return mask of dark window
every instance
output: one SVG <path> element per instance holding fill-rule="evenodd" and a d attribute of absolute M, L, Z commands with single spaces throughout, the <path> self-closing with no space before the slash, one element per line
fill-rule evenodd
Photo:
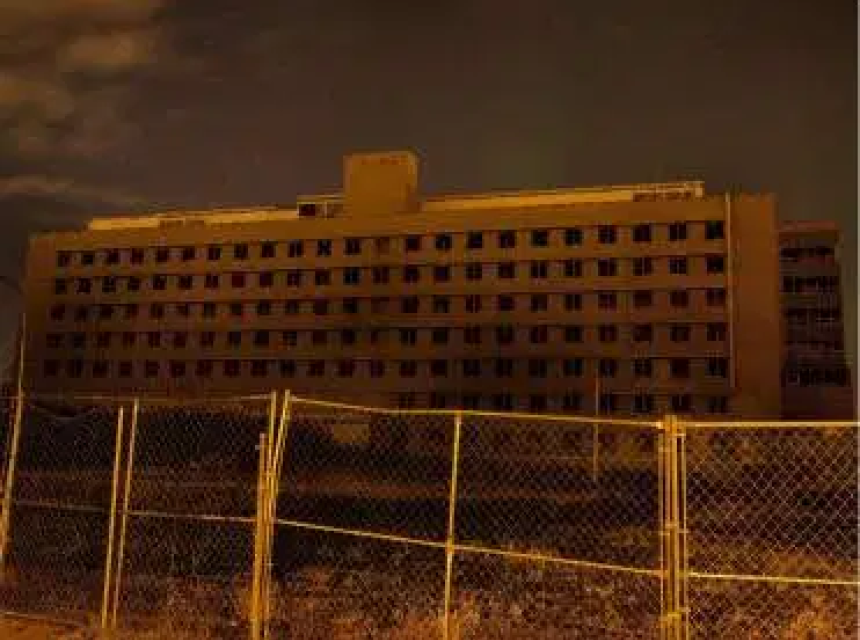
<path fill-rule="evenodd" d="M 618 328 L 614 325 L 599 325 L 598 330 L 598 338 L 600 342 L 608 343 L 609 342 L 616 342 L 618 339 Z"/>
<path fill-rule="evenodd" d="M 204 284 L 205 288 L 210 289 L 215 289 L 219 287 L 219 275 L 215 274 L 206 274 L 205 277 Z"/>
<path fill-rule="evenodd" d="M 203 360 L 196 363 L 196 375 L 203 378 L 208 378 L 212 376 L 214 370 L 214 366 L 212 361 L 207 360 Z"/>
<path fill-rule="evenodd" d="M 217 311 L 217 307 L 215 303 L 211 302 L 203 302 L 202 313 L 203 317 L 208 318 L 215 318 Z"/>
<path fill-rule="evenodd" d="M 513 326 L 507 325 L 503 325 L 496 328 L 496 340 L 498 344 L 504 345 L 508 345 L 513 343 L 515 339 L 515 330 Z"/>
<path fill-rule="evenodd" d="M 189 275 L 181 275 L 178 279 L 178 288 L 182 290 L 188 290 L 192 289 L 193 285 L 193 276 Z"/>
<path fill-rule="evenodd" d="M 63 334 L 57 333 L 48 333 L 46 339 L 46 343 L 48 348 L 56 349 L 61 347 L 63 342 Z"/>
<path fill-rule="evenodd" d="M 329 302 L 326 300 L 313 300 L 312 308 L 314 315 L 327 315 L 329 311 Z"/>
<path fill-rule="evenodd" d="M 565 309 L 569 311 L 576 310 L 580 310 L 582 307 L 582 295 L 577 293 L 578 294 L 566 294 L 564 299 L 565 301 Z"/>
<path fill-rule="evenodd" d="M 108 265 L 115 265 L 119 264 L 120 260 L 120 251 L 115 249 L 106 251 L 105 263 Z"/>
<path fill-rule="evenodd" d="M 264 242 L 261 247 L 261 258 L 274 258 L 276 255 L 276 243 L 272 242 Z"/>
<path fill-rule="evenodd" d="M 421 236 L 407 236 L 405 239 L 405 250 L 408 252 L 419 251 L 421 248 Z"/>
<path fill-rule="evenodd" d="M 598 227 L 598 242 L 602 244 L 614 244 L 616 241 L 616 229 L 614 226 L 602 225 Z"/>
<path fill-rule="evenodd" d="M 582 277 L 583 273 L 583 264 L 581 260 L 577 259 L 569 259 L 564 261 L 564 275 L 567 277 Z"/>
<path fill-rule="evenodd" d="M 708 289 L 706 292 L 706 298 L 708 306 L 724 307 L 726 303 L 726 289 Z"/>
<path fill-rule="evenodd" d="M 692 399 L 690 395 L 686 394 L 680 395 L 673 395 L 671 400 L 672 410 L 676 412 L 690 412 L 692 407 Z"/>
<path fill-rule="evenodd" d="M 634 242 L 651 242 L 651 225 L 647 224 L 640 224 L 633 227 L 633 238 Z"/>
<path fill-rule="evenodd" d="M 352 346 L 356 344 L 357 338 L 357 332 L 353 329 L 342 329 L 341 332 L 341 344 L 348 346 Z"/>
<path fill-rule="evenodd" d="M 85 333 L 80 332 L 76 332 L 71 335 L 72 348 L 77 349 L 83 349 L 86 345 L 87 337 Z"/>
<path fill-rule="evenodd" d="M 161 334 L 157 332 L 147 332 L 147 346 L 155 348 L 156 347 L 160 347 L 161 343 Z"/>
<path fill-rule="evenodd" d="M 480 232 L 469 232 L 467 236 L 467 242 L 466 244 L 468 249 L 479 249 L 483 248 L 483 234 Z"/>
<path fill-rule="evenodd" d="M 450 299 L 446 296 L 434 296 L 433 301 L 433 313 L 449 313 L 450 309 Z"/>
<path fill-rule="evenodd" d="M 482 277 L 482 265 L 479 263 L 471 263 L 466 265 L 465 270 L 466 279 L 471 280 L 480 280 Z"/>
<path fill-rule="evenodd" d="M 86 251 L 81 254 L 81 264 L 85 266 L 92 266 L 95 262 L 95 253 L 91 251 Z"/>
<path fill-rule="evenodd" d="M 637 413 L 653 413 L 655 409 L 655 400 L 653 395 L 645 394 L 636 394 L 634 397 L 634 411 Z"/>
<path fill-rule="evenodd" d="M 501 231 L 498 236 L 499 244 L 500 248 L 516 248 L 516 231 L 506 230 L 508 231 Z"/>
<path fill-rule="evenodd" d="M 548 296 L 544 294 L 533 294 L 531 297 L 531 305 L 530 307 L 532 312 L 545 311 L 548 309 Z"/>
<path fill-rule="evenodd" d="M 581 358 L 568 358 L 563 361 L 563 372 L 566 377 L 581 377 L 584 372 L 584 360 Z"/>
<path fill-rule="evenodd" d="M 86 278 L 79 278 L 77 282 L 77 293 L 86 294 L 91 293 L 92 284 L 90 279 Z"/>
<path fill-rule="evenodd" d="M 725 272 L 725 261 L 724 256 L 717 255 L 715 256 L 708 256 L 706 259 L 706 270 L 708 274 L 720 274 Z"/>
<path fill-rule="evenodd" d="M 728 359 L 721 357 L 713 357 L 708 359 L 708 373 L 710 376 L 724 378 L 728 377 Z"/>
<path fill-rule="evenodd" d="M 545 326 L 535 326 L 530 328 L 530 342 L 538 344 L 547 343 L 549 335 L 548 328 Z"/>
<path fill-rule="evenodd" d="M 671 274 L 678 275 L 684 275 L 688 273 L 688 261 L 686 257 L 671 257 L 669 263 L 669 270 Z"/>
<path fill-rule="evenodd" d="M 370 376 L 376 378 L 383 377 L 385 374 L 385 362 L 380 360 L 373 360 L 369 362 L 369 370 Z"/>
<path fill-rule="evenodd" d="M 417 343 L 417 330 L 410 328 L 400 329 L 400 341 L 401 345 L 408 346 L 415 346 Z"/>
<path fill-rule="evenodd" d="M 598 370 L 600 377 L 615 377 L 617 373 L 618 364 L 615 359 L 603 358 L 598 361 Z"/>
<path fill-rule="evenodd" d="M 188 337 L 187 333 L 181 332 L 177 332 L 173 334 L 173 348 L 183 348 L 187 346 Z"/>
<path fill-rule="evenodd" d="M 374 314 L 384 314 L 388 312 L 389 304 L 389 298 L 385 297 L 375 297 L 371 299 L 371 312 Z"/>
<path fill-rule="evenodd" d="M 117 279 L 111 276 L 107 276 L 102 279 L 102 293 L 115 293 L 117 288 Z"/>
<path fill-rule="evenodd" d="M 514 373 L 514 360 L 509 358 L 496 359 L 494 367 L 495 369 L 495 376 L 501 378 L 508 377 L 512 377 Z"/>
<path fill-rule="evenodd" d="M 438 345 L 444 344 L 448 344 L 449 340 L 449 329 L 445 328 L 433 328 L 431 334 L 431 340 L 433 344 Z"/>
<path fill-rule="evenodd" d="M 690 378 L 690 361 L 685 358 L 674 358 L 670 360 L 670 373 L 672 378 Z"/>
<path fill-rule="evenodd" d="M 499 311 L 513 311 L 515 308 L 515 300 L 514 296 L 508 295 L 500 295 L 497 299 L 497 305 Z"/>
<path fill-rule="evenodd" d="M 266 288 L 274 286 L 274 273 L 270 272 L 263 272 L 258 274 L 258 286 Z"/>
<path fill-rule="evenodd" d="M 568 393 L 563 396 L 562 405 L 564 410 L 569 411 L 580 411 L 582 406 L 582 398 L 580 394 L 576 393 Z M 577 438 L 580 436 L 580 432 L 570 432 L 565 435 L 572 435 Z"/>
<path fill-rule="evenodd" d="M 723 220 L 716 220 L 714 221 L 707 221 L 705 228 L 705 236 L 707 240 L 717 240 L 725 238 L 725 225 Z"/>
<path fill-rule="evenodd" d="M 241 361 L 237 360 L 229 360 L 224 362 L 224 374 L 229 377 L 238 377 L 241 373 Z"/>
<path fill-rule="evenodd" d="M 230 315 L 237 317 L 241 317 L 244 312 L 244 304 L 240 302 L 233 302 L 229 304 Z"/>
<path fill-rule="evenodd" d="M 320 286 L 325 286 L 330 284 L 331 280 L 331 273 L 327 270 L 317 269 L 314 273 L 314 279 L 315 285 Z"/>
<path fill-rule="evenodd" d="M 286 377 L 295 377 L 297 368 L 295 360 L 280 360 L 279 367 L 281 376 Z"/>
<path fill-rule="evenodd" d="M 254 332 L 254 346 L 268 346 L 270 343 L 270 335 L 268 331 L 264 330 L 258 330 Z"/>
<path fill-rule="evenodd" d="M 653 339 L 653 329 L 652 325 L 646 324 L 633 325 L 632 335 L 635 342 L 651 342 Z"/>
<path fill-rule="evenodd" d="M 210 261 L 217 261 L 221 259 L 222 250 L 220 246 L 208 246 L 207 249 L 207 259 Z"/>
<path fill-rule="evenodd" d="M 251 375 L 254 377 L 263 377 L 268 375 L 268 360 L 251 360 Z"/>
<path fill-rule="evenodd" d="M 131 264 L 140 264 L 144 262 L 145 253 L 143 249 L 131 249 Z"/>
<path fill-rule="evenodd" d="M 725 341 L 727 336 L 727 325 L 724 323 L 709 323 L 707 326 L 707 341 Z"/>
<path fill-rule="evenodd" d="M 633 302 L 635 307 L 640 308 L 652 306 L 653 302 L 653 295 L 651 291 L 635 291 L 633 295 Z"/>
<path fill-rule="evenodd" d="M 288 257 L 294 258 L 303 256 L 304 252 L 304 243 L 299 240 L 293 240 L 288 243 L 287 249 Z"/>
<path fill-rule="evenodd" d="M 530 272 L 531 278 L 536 279 L 543 279 L 548 277 L 548 263 L 545 261 L 538 261 L 534 262 L 531 262 L 530 268 Z"/>
<path fill-rule="evenodd" d="M 416 362 L 410 360 L 400 361 L 399 372 L 400 377 L 416 377 L 418 368 Z"/>
<path fill-rule="evenodd" d="M 71 263 L 72 253 L 65 251 L 61 251 L 57 253 L 57 267 L 61 268 L 69 266 Z"/>
<path fill-rule="evenodd" d="M 689 295 L 688 291 L 684 290 L 674 290 L 670 292 L 670 302 L 671 306 L 676 307 L 687 307 L 689 304 Z"/>
<path fill-rule="evenodd" d="M 613 259 L 600 259 L 598 262 L 598 275 L 603 277 L 616 276 L 618 272 L 617 265 L 617 260 Z"/>
<path fill-rule="evenodd" d="M 343 272 L 343 283 L 349 285 L 356 285 L 360 284 L 360 277 L 361 273 L 359 268 L 355 267 L 346 267 Z"/>
<path fill-rule="evenodd" d="M 583 240 L 583 234 L 581 229 L 575 228 L 570 228 L 565 231 L 565 244 L 568 246 L 574 246 L 581 245 Z"/>
<path fill-rule="evenodd" d="M 125 378 L 131 377 L 133 373 L 133 363 L 129 361 L 122 361 L 119 363 L 118 372 L 119 376 Z"/>
<path fill-rule="evenodd" d="M 346 255 L 359 255 L 361 252 L 361 240 L 357 238 L 347 238 L 345 241 L 344 251 Z"/>
<path fill-rule="evenodd" d="M 99 305 L 99 317 L 102 319 L 109 319 L 113 317 L 114 311 L 114 307 L 111 305 Z"/>
<path fill-rule="evenodd" d="M 528 362 L 528 373 L 531 378 L 545 378 L 548 373 L 548 364 L 546 360 L 542 359 L 530 359 Z"/>
<path fill-rule="evenodd" d="M 317 256 L 321 257 L 332 256 L 332 240 L 317 240 Z"/>
<path fill-rule="evenodd" d="M 110 347 L 111 339 L 111 333 L 107 332 L 99 332 L 96 337 L 96 346 L 99 348 L 106 348 Z"/>
<path fill-rule="evenodd" d="M 85 321 L 89 318 L 89 307 L 81 305 L 75 308 L 75 320 L 80 322 Z"/>
<path fill-rule="evenodd" d="M 359 300 L 356 298 L 344 298 L 342 304 L 342 310 L 344 314 L 357 314 L 359 311 Z"/>
<path fill-rule="evenodd" d="M 382 266 L 378 266 L 372 268 L 372 276 L 374 284 L 385 284 L 389 282 L 390 276 L 390 271 L 388 267 Z"/>
<path fill-rule="evenodd" d="M 107 362 L 102 360 L 93 362 L 93 376 L 97 378 L 103 378 L 108 376 L 109 366 Z"/>
<path fill-rule="evenodd" d="M 450 280 L 450 275 L 451 271 L 449 266 L 435 266 L 434 269 L 434 280 L 437 282 L 446 282 Z"/>
<path fill-rule="evenodd" d="M 678 222 L 670 224 L 669 229 L 669 237 L 670 241 L 682 241 L 687 239 L 687 224 L 682 222 Z"/>
<path fill-rule="evenodd" d="M 418 313 L 420 305 L 419 297 L 415 296 L 411 296 L 401 299 L 401 312 L 411 314 Z"/>
<path fill-rule="evenodd" d="M 672 325 L 670 329 L 670 338 L 672 342 L 689 342 L 691 330 L 689 325 Z"/>
<path fill-rule="evenodd" d="M 640 276 L 650 275 L 653 271 L 653 262 L 651 258 L 647 257 L 633 259 L 633 275 Z"/>
<path fill-rule="evenodd" d="M 413 265 L 403 267 L 403 282 L 408 283 L 415 283 L 419 282 L 420 278 L 420 271 L 418 267 Z"/>
<path fill-rule="evenodd" d="M 481 361 L 476 359 L 468 359 L 463 361 L 462 365 L 463 369 L 463 375 L 466 377 L 479 377 L 481 374 Z"/>
<path fill-rule="evenodd" d="M 199 341 L 201 347 L 210 347 L 214 346 L 215 342 L 215 333 L 211 331 L 201 332 Z"/>
<path fill-rule="evenodd" d="M 579 343 L 583 341 L 583 327 L 579 325 L 569 325 L 564 328 L 565 341 L 569 343 Z"/>
<path fill-rule="evenodd" d="M 165 313 L 165 308 L 163 304 L 159 303 L 152 303 L 149 310 L 149 314 L 151 318 L 160 319 L 164 317 Z"/>
<path fill-rule="evenodd" d="M 300 302 L 297 300 L 287 300 L 284 304 L 284 311 L 285 315 L 296 315 L 300 313 Z"/>
<path fill-rule="evenodd" d="M 287 330 L 282 332 L 282 339 L 283 343 L 287 346 L 298 346 L 298 332 L 294 330 Z"/>
<path fill-rule="evenodd" d="M 165 290 L 167 286 L 167 277 L 162 275 L 154 275 L 152 278 L 152 286 L 153 290 Z"/>
<path fill-rule="evenodd" d="M 547 401 L 546 396 L 538 394 L 533 394 L 529 396 L 529 410 L 533 412 L 541 412 L 546 411 L 547 405 Z"/>
<path fill-rule="evenodd" d="M 183 247 L 181 251 L 181 257 L 182 261 L 193 261 L 196 257 L 196 251 L 194 247 Z"/>
<path fill-rule="evenodd" d="M 380 254 L 385 254 L 389 253 L 390 249 L 390 238 L 386 237 L 381 237 L 375 239 L 374 243 L 376 252 Z"/>
<path fill-rule="evenodd" d="M 728 398 L 724 396 L 715 396 L 708 399 L 708 412 L 714 414 L 723 414 L 728 413 Z"/>
<path fill-rule="evenodd" d="M 242 333 L 239 331 L 230 331 L 227 335 L 228 340 L 227 341 L 229 346 L 237 347 L 241 345 L 242 341 Z"/>
<path fill-rule="evenodd" d="M 74 378 L 78 378 L 82 376 L 84 367 L 82 360 L 78 359 L 67 361 L 66 368 L 67 375 Z"/>
<path fill-rule="evenodd" d="M 233 251 L 233 255 L 234 259 L 239 260 L 244 260 L 248 258 L 249 254 L 249 249 L 248 245 L 243 243 L 235 245 Z"/>
<path fill-rule="evenodd" d="M 548 230 L 533 230 L 531 233 L 531 242 L 532 246 L 539 247 L 547 247 L 549 244 L 549 234 Z"/>
<path fill-rule="evenodd" d="M 146 361 L 144 364 L 144 376 L 148 378 L 153 378 L 159 376 L 159 363 L 156 361 Z"/>
<path fill-rule="evenodd" d="M 55 279 L 54 284 L 54 295 L 62 295 L 68 293 L 68 285 L 66 279 Z"/>
<path fill-rule="evenodd" d="M 615 292 L 598 292 L 598 307 L 601 309 L 613 309 L 617 308 L 617 296 Z"/>
<path fill-rule="evenodd" d="M 61 320 L 64 318 L 66 311 L 65 305 L 61 304 L 56 304 L 51 307 L 50 314 L 51 319 L 56 321 Z"/>
<path fill-rule="evenodd" d="M 342 360 L 338 362 L 337 372 L 340 377 L 350 377 L 354 376 L 356 366 L 354 360 Z"/>
<path fill-rule="evenodd" d="M 650 378 L 653 374 L 653 364 L 651 359 L 645 358 L 638 358 L 633 361 L 633 372 L 635 377 L 643 378 L 641 377 Z"/>
<path fill-rule="evenodd" d="M 472 313 L 476 313 L 480 312 L 481 308 L 481 297 L 477 295 L 468 295 L 465 299 L 465 308 L 467 312 Z"/>
<path fill-rule="evenodd" d="M 516 266 L 514 262 L 507 262 L 503 263 L 499 263 L 497 266 L 497 271 L 499 279 L 511 279 L 515 278 L 516 272 Z"/>
<path fill-rule="evenodd" d="M 449 251 L 452 247 L 452 239 L 451 235 L 447 234 L 440 234 L 435 237 L 435 248 L 440 251 Z"/>

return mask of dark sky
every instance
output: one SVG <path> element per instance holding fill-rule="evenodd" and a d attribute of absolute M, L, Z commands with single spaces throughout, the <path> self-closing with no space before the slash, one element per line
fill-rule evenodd
<path fill-rule="evenodd" d="M 420 154 L 425 192 L 599 184 L 701 177 L 713 191 L 729 188 L 776 192 L 783 219 L 837 219 L 844 227 L 849 285 L 856 291 L 857 171 L 856 4 L 849 0 L 653 0 L 603 0 L 303 0 L 172 2 L 168 0 L 0 0 L 0 274 L 17 275 L 27 232 L 38 229 L 72 226 L 94 213 L 190 206 L 292 202 L 297 194 L 338 188 L 343 152 L 411 147 Z M 7 344 L 14 317 L 8 298 L 0 298 L 7 316 L 0 321 L 0 344 Z"/>

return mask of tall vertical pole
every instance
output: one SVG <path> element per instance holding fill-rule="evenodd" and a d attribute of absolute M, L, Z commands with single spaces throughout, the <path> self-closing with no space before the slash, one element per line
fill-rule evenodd
<path fill-rule="evenodd" d="M 598 420 L 600 415 L 600 375 L 599 368 L 595 370 L 594 397 L 594 410 L 595 420 L 593 424 L 592 461 L 592 480 L 596 486 L 599 478 L 599 424 Z"/>
<path fill-rule="evenodd" d="M 139 401 L 136 397 L 132 406 L 132 416 L 130 426 L 126 471 L 124 483 L 119 536 L 116 565 L 116 577 L 114 582 L 113 597 L 111 609 L 111 629 L 115 629 L 117 625 L 117 617 L 123 572 L 125 545 L 126 541 L 135 458 L 135 452 L 139 412 Z"/>
<path fill-rule="evenodd" d="M 266 522 L 265 518 L 266 500 L 266 481 L 267 437 L 266 433 L 260 433 L 259 440 L 256 504 L 252 579 L 250 592 L 249 615 L 251 640 L 261 640 L 261 606 L 264 559 L 263 555 L 265 543 L 264 539 Z"/>
<path fill-rule="evenodd" d="M 462 425 L 462 413 L 458 411 L 455 415 L 449 494 L 448 517 L 446 543 L 446 566 L 444 595 L 443 640 L 455 640 L 451 623 L 453 575 L 453 565 L 455 549 L 456 529 L 456 509 L 458 497 L 458 482 Z"/>
<path fill-rule="evenodd" d="M 115 435 L 115 446 L 110 507 L 104 570 L 103 590 L 101 607 L 100 628 L 104 631 L 108 630 L 109 622 L 110 599 L 114 565 L 114 552 L 116 520 L 121 472 L 124 413 L 124 407 L 120 406 L 117 415 Z"/>
<path fill-rule="evenodd" d="M 16 401 L 12 429 L 11 440 L 7 454 L 8 460 L 4 482 L 2 512 L 0 516 L 0 571 L 4 571 L 6 567 L 12 503 L 12 498 L 22 426 L 25 400 L 24 392 L 19 388 Z"/>

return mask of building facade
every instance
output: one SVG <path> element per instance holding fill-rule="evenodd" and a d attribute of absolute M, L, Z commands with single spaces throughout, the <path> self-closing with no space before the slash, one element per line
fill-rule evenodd
<path fill-rule="evenodd" d="M 841 236 L 838 226 L 832 222 L 790 222 L 782 224 L 780 230 L 780 250 L 785 348 L 783 375 L 784 415 L 788 418 L 847 419 L 856 416 L 856 401 L 853 390 L 851 373 L 846 357 L 843 315 L 840 251 Z"/>
<path fill-rule="evenodd" d="M 30 244 L 26 286 L 28 322 L 26 386 L 37 390 L 169 394 L 231 393 L 287 388 L 309 396 L 385 406 L 471 408 L 611 415 L 678 413 L 770 417 L 780 415 L 781 334 L 775 205 L 772 196 L 709 196 L 699 182 L 420 198 L 416 158 L 401 152 L 347 156 L 343 194 L 300 198 L 295 208 L 180 213 L 94 220 L 85 231 L 39 234 Z"/>

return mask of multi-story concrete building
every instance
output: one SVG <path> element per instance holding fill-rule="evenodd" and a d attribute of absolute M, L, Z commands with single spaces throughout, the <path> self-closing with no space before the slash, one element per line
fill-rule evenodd
<path fill-rule="evenodd" d="M 34 389 L 184 394 L 291 389 L 300 394 L 372 404 L 616 414 L 665 412 L 773 416 L 779 415 L 781 345 L 775 203 L 770 195 L 706 195 L 701 182 L 691 182 L 421 198 L 418 191 L 417 160 L 409 152 L 347 156 L 343 194 L 301 198 L 294 208 L 193 212 L 93 220 L 85 231 L 36 235 L 30 247 L 26 286 L 29 327 L 25 384 Z"/>
<path fill-rule="evenodd" d="M 856 415 L 856 402 L 845 352 L 840 255 L 841 236 L 838 226 L 831 222 L 785 222 L 780 229 L 782 289 L 785 347 L 783 378 L 784 414 L 789 418 L 847 419 Z"/>

